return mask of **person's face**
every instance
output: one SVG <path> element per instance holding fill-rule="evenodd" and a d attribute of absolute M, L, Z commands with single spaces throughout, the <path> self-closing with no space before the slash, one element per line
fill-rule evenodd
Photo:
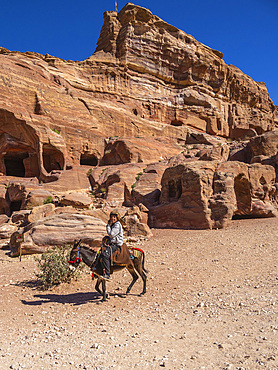
<path fill-rule="evenodd" d="M 110 218 L 110 223 L 113 224 L 117 221 L 117 219 L 116 215 L 111 215 Z"/>

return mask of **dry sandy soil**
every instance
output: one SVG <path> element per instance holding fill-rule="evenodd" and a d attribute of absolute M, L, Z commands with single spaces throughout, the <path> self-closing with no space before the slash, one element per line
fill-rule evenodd
<path fill-rule="evenodd" d="M 109 287 L 111 298 L 105 303 L 100 303 L 100 296 L 94 292 L 90 274 L 83 274 L 81 279 L 76 282 L 62 285 L 50 291 L 40 291 L 31 284 L 35 279 L 36 264 L 32 256 L 23 257 L 22 261 L 10 258 L 5 250 L 0 250 L 1 301 L 0 312 L 0 369 L 134 369 L 278 369 L 278 312 L 277 290 L 278 280 L 277 233 L 278 219 L 232 221 L 232 226 L 225 230 L 153 230 L 154 237 L 140 245 L 146 251 L 146 266 L 149 270 L 147 292 L 143 298 L 138 296 L 142 289 L 141 281 L 137 282 L 128 297 L 124 293 L 130 281 L 129 273 L 121 272 L 114 275 Z"/>

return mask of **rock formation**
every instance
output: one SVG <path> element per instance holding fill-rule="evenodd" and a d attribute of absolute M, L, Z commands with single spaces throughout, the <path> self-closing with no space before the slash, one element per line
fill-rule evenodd
<path fill-rule="evenodd" d="M 277 195 L 275 184 L 275 169 L 271 166 L 258 164 L 248 165 L 244 163 L 234 161 L 228 162 L 221 162 L 215 161 L 209 162 L 197 161 L 168 168 L 164 173 L 161 182 L 162 186 L 160 200 L 160 205 L 152 208 L 149 215 L 151 226 L 158 227 L 191 228 L 222 228 L 227 226 L 234 216 L 261 217 L 272 217 L 278 214 L 272 202 Z"/>
<path fill-rule="evenodd" d="M 255 81 L 235 67 L 224 62 L 222 53 L 206 46 L 184 32 L 167 23 L 144 8 L 129 3 L 119 12 L 105 12 L 103 25 L 94 54 L 83 61 L 66 61 L 52 56 L 30 52 L 22 53 L 0 48 L 0 194 L 1 238 L 10 237 L 13 253 L 18 254 L 15 228 L 19 227 L 26 237 L 23 249 L 25 253 L 45 250 L 46 246 L 55 243 L 72 242 L 75 234 L 82 235 L 82 222 L 93 232 L 93 220 L 85 217 L 97 218 L 97 236 L 105 232 L 105 223 L 110 210 L 118 208 L 126 222 L 126 235 L 152 235 L 148 225 L 156 227 L 208 228 L 225 227 L 235 217 L 267 217 L 276 215 L 278 182 L 277 178 L 278 142 L 277 137 L 278 109 L 270 99 L 264 83 Z M 73 220 L 77 232 L 67 229 L 68 220 Z M 55 221 L 58 226 L 51 229 Z M 36 230 L 41 230 L 41 238 Z"/>
<path fill-rule="evenodd" d="M 39 177 L 44 183 L 58 179 L 61 170 L 69 169 L 73 164 L 94 166 L 105 162 L 106 138 L 111 137 L 167 137 L 176 142 L 186 142 L 190 128 L 220 136 L 234 138 L 257 135 L 273 129 L 277 120 L 277 110 L 268 95 L 265 85 L 254 81 L 234 66 L 225 64 L 222 53 L 204 45 L 182 31 L 168 24 L 144 8 L 129 3 L 119 12 L 105 12 L 103 25 L 95 53 L 83 62 L 66 61 L 49 55 L 41 55 L 33 52 L 19 53 L 0 48 L 0 171 L 5 175 L 28 177 Z"/>

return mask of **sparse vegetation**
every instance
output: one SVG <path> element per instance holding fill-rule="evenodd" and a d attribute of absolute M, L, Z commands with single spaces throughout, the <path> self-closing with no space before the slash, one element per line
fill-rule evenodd
<path fill-rule="evenodd" d="M 107 168 L 103 168 L 105 169 L 102 169 L 101 175 L 107 170 L 109 169 Z"/>
<path fill-rule="evenodd" d="M 143 173 L 144 172 L 139 172 L 135 178 L 137 182 L 138 181 L 141 175 L 142 177 Z"/>
<path fill-rule="evenodd" d="M 45 199 L 44 204 L 54 203 L 53 202 L 53 200 L 52 196 L 49 196 Z"/>
<path fill-rule="evenodd" d="M 133 190 L 135 188 L 136 184 L 137 183 L 135 183 L 131 185 L 131 189 Z"/>
<path fill-rule="evenodd" d="M 55 128 L 51 128 L 51 130 L 59 135 L 60 135 L 60 131 L 59 130 Z"/>
<path fill-rule="evenodd" d="M 58 285 L 62 283 L 69 282 L 73 279 L 79 277 L 76 273 L 71 271 L 68 266 L 69 255 L 71 247 L 70 246 L 60 247 L 55 246 L 45 252 L 39 257 L 35 257 L 40 272 L 36 274 L 40 282 L 42 289 L 46 290 L 54 286 Z"/>

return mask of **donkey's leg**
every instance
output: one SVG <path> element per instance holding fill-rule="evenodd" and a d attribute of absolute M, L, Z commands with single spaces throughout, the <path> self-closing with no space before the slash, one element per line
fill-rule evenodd
<path fill-rule="evenodd" d="M 101 295 L 103 295 L 103 293 L 100 289 L 99 286 L 101 282 L 101 279 L 97 279 L 96 285 L 95 286 L 95 290 Z"/>
<path fill-rule="evenodd" d="M 107 300 L 108 296 L 106 293 L 106 282 L 103 278 L 102 280 L 102 288 L 103 296 L 102 300 L 103 302 Z"/>
<path fill-rule="evenodd" d="M 129 294 L 133 286 L 137 280 L 138 278 L 138 276 L 134 268 L 130 269 L 131 268 L 127 268 L 127 269 L 131 275 L 132 275 L 133 279 L 131 283 L 127 289 L 126 294 Z"/>
<path fill-rule="evenodd" d="M 140 296 L 144 295 L 146 292 L 146 288 L 147 276 L 144 271 L 142 265 L 142 260 L 136 259 L 134 261 L 134 265 L 136 270 L 139 274 L 141 277 L 143 281 L 143 290 Z"/>

